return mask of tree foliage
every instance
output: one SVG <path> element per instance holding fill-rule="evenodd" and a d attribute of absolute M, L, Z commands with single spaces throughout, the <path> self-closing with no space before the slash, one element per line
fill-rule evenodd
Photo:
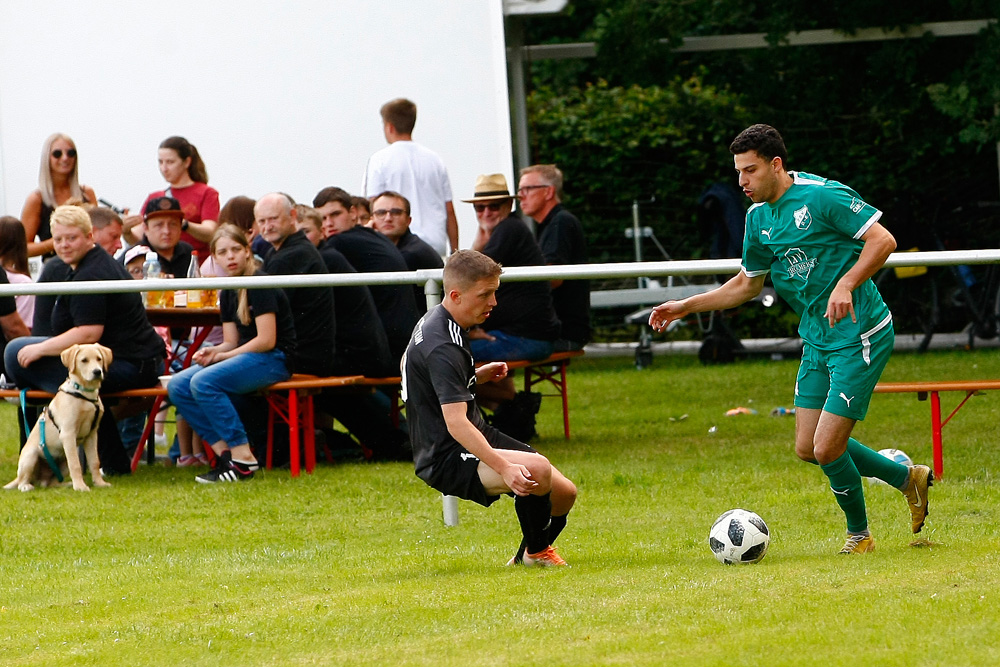
<path fill-rule="evenodd" d="M 710 183 L 732 173 L 727 147 L 731 137 L 745 125 L 749 117 L 732 92 L 704 85 L 697 76 L 683 80 L 675 78 L 662 86 L 612 86 L 603 80 L 559 92 L 545 86 L 534 90 L 527 101 L 533 124 L 533 153 L 562 166 L 567 176 L 567 204 L 581 216 L 593 247 L 604 248 L 604 259 L 629 259 L 608 251 L 622 236 L 630 218 L 631 203 L 636 200 L 646 203 L 655 196 L 654 216 L 643 220 L 644 225 L 652 226 L 659 237 L 671 239 L 672 253 L 682 256 L 701 255 L 701 239 L 693 206 L 701 190 L 691 193 L 691 183 Z"/>
<path fill-rule="evenodd" d="M 672 218 L 689 219 L 706 184 L 732 172 L 726 145 L 749 122 L 768 122 L 783 132 L 790 151 L 790 166 L 845 181 L 886 212 L 892 231 L 909 235 L 912 226 L 940 225 L 943 212 L 970 200 L 999 199 L 995 144 L 1000 138 L 1000 32 L 995 24 L 978 36 L 936 37 L 795 47 L 787 46 L 788 33 L 828 27 L 849 35 L 862 28 L 904 28 L 936 22 L 1000 17 L 997 0 L 892 0 L 874 4 L 866 0 L 844 0 L 831 13 L 829 4 L 798 0 L 775 3 L 679 0 L 572 0 L 569 15 L 530 22 L 529 43 L 596 40 L 598 56 L 592 60 L 533 62 L 530 113 L 534 161 L 558 162 L 568 174 L 567 191 L 617 209 L 627 219 L 630 199 L 653 196 L 670 203 Z M 683 36 L 765 32 L 770 48 L 688 53 L 673 50 Z M 699 256 L 698 238 L 678 256 Z M 951 244 L 957 247 L 982 244 L 965 237 Z"/>

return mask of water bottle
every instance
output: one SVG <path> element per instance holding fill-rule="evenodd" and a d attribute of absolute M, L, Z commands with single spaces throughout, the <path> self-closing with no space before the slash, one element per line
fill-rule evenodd
<path fill-rule="evenodd" d="M 187 304 L 188 308 L 203 308 L 203 295 L 201 289 L 186 289 Z M 187 278 L 192 279 L 197 279 L 201 277 L 199 269 L 199 256 L 196 250 L 192 254 L 192 258 L 188 268 Z"/>
<path fill-rule="evenodd" d="M 143 267 L 144 279 L 158 279 L 162 277 L 161 268 L 156 252 L 148 252 Z M 161 291 L 146 291 L 146 305 L 151 308 L 162 307 L 164 293 Z"/>

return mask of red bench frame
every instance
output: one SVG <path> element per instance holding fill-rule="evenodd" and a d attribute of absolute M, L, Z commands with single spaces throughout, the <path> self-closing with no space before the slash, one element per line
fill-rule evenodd
<path fill-rule="evenodd" d="M 1000 380 L 973 380 L 969 381 L 919 382 L 883 382 L 876 385 L 873 393 L 917 393 L 918 400 L 926 400 L 930 395 L 933 459 L 934 472 L 937 479 L 943 477 L 943 445 L 942 428 L 950 421 L 972 396 L 983 391 L 1000 389 Z M 940 393 L 950 391 L 965 392 L 965 396 L 943 421 L 941 415 Z"/>

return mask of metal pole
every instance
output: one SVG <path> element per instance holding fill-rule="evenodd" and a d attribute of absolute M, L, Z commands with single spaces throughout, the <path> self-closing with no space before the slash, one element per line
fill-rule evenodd
<path fill-rule="evenodd" d="M 514 145 L 514 174 L 531 164 L 526 103 L 525 61 L 524 56 L 524 22 L 520 17 L 508 16 L 506 22 L 508 47 L 507 56 Z"/>
<path fill-rule="evenodd" d="M 447 495 L 442 495 L 443 520 L 445 525 L 450 527 L 459 525 L 458 502 L 458 497 Z M 425 298 L 428 311 L 441 303 L 441 290 L 437 281 L 432 279 L 425 282 Z"/>
<path fill-rule="evenodd" d="M 639 221 L 639 204 L 638 200 L 633 200 L 632 206 L 633 228 L 633 234 L 635 258 L 636 262 L 642 262 L 642 242 L 641 231 Z M 647 279 L 644 277 L 638 277 L 637 282 L 639 288 L 645 288 Z"/>

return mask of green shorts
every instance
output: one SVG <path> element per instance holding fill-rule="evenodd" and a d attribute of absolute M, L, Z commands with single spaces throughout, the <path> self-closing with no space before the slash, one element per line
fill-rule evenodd
<path fill-rule="evenodd" d="M 810 409 L 820 409 L 850 419 L 863 420 L 867 412 L 872 393 L 891 354 L 894 344 L 894 333 L 891 324 L 863 343 L 832 351 L 821 351 L 805 342 L 795 388 L 794 406 Z"/>

